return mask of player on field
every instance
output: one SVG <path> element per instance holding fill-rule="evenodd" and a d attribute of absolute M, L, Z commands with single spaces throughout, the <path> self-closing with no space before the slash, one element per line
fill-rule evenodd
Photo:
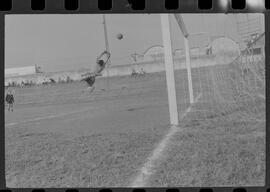
<path fill-rule="evenodd" d="M 9 110 L 13 111 L 14 96 L 12 92 L 9 90 L 8 91 L 6 95 L 6 101 L 8 105 L 8 111 L 11 111 Z"/>
<path fill-rule="evenodd" d="M 87 90 L 90 90 L 90 92 L 93 92 L 95 88 L 94 86 L 95 80 L 97 76 L 102 76 L 101 72 L 104 70 L 107 63 L 110 57 L 110 53 L 106 51 L 105 51 L 97 58 L 96 63 L 97 64 L 95 69 L 94 72 L 90 73 L 87 73 L 81 76 L 85 78 L 83 78 L 82 81 L 86 81 L 88 85 Z"/>

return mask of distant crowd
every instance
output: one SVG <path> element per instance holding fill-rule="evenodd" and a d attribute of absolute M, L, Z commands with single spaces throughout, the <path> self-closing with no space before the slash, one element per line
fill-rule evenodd
<path fill-rule="evenodd" d="M 59 79 L 53 78 L 45 78 L 41 80 L 38 82 L 34 80 L 24 79 L 26 80 L 11 80 L 5 84 L 5 87 L 21 87 L 19 88 L 35 86 L 40 85 L 44 85 L 61 84 L 70 83 L 76 81 L 69 76 L 65 77 L 67 78 L 57 78 Z M 146 73 L 142 67 L 140 70 L 138 70 L 132 69 L 130 76 L 136 78 L 141 76 L 145 76 Z"/>
<path fill-rule="evenodd" d="M 136 78 L 141 76 L 145 76 L 146 73 L 142 67 L 140 70 L 138 70 L 132 69 L 131 76 L 132 77 Z"/>
<path fill-rule="evenodd" d="M 74 81 L 75 80 L 71 79 L 68 75 L 65 79 L 58 78 L 58 80 L 56 80 L 53 78 L 44 78 L 41 82 L 37 82 L 33 80 L 24 80 L 20 81 L 16 80 L 8 82 L 5 86 L 8 87 L 27 87 L 39 85 L 47 85 L 59 83 L 70 83 Z"/>

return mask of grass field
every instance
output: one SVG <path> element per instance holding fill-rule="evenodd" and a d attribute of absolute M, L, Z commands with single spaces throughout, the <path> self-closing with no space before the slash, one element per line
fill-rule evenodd
<path fill-rule="evenodd" d="M 107 80 L 102 78 L 97 80 L 96 89 L 92 94 L 82 94 L 85 84 L 77 82 L 69 84 L 64 84 L 17 89 L 15 91 L 15 112 L 6 112 L 6 181 L 8 187 L 109 187 L 130 186 L 130 182 L 135 178 L 151 153 L 170 129 L 165 73 L 148 74 L 144 77 L 135 79 L 128 77 L 114 77 Z M 194 96 L 202 95 L 198 102 L 192 106 L 191 110 L 180 123 L 179 131 L 172 138 L 164 153 L 153 169 L 153 175 L 148 179 L 147 186 L 205 186 L 244 185 L 264 185 L 265 167 L 265 122 L 245 122 L 238 118 L 237 113 L 241 112 L 236 108 L 227 113 L 230 118 L 215 116 L 205 118 L 205 112 L 201 120 L 196 112 L 201 106 L 209 106 L 209 90 L 202 88 L 203 84 L 210 86 L 208 81 L 198 81 L 198 73 L 194 72 Z M 187 80 L 184 71 L 176 71 L 176 81 L 179 116 L 185 113 L 188 107 L 188 97 Z M 205 79 L 209 75 L 205 73 L 200 77 Z M 220 104 L 215 108 L 220 110 Z"/>

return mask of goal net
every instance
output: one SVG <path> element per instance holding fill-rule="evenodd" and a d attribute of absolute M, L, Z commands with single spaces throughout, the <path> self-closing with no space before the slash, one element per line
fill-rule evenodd
<path fill-rule="evenodd" d="M 189 123 L 199 121 L 202 123 L 210 124 L 214 121 L 225 122 L 265 122 L 265 56 L 264 52 L 265 36 L 264 32 L 259 32 L 255 34 L 250 31 L 250 35 L 246 35 L 245 42 L 241 37 L 241 32 L 239 35 L 238 41 L 234 39 L 227 33 L 214 35 L 208 32 L 196 33 L 190 33 L 188 37 L 191 67 L 191 71 L 194 99 L 193 106 L 190 102 L 189 95 L 187 67 L 185 59 L 185 54 L 184 47 L 178 45 L 182 43 L 179 39 L 184 36 L 179 33 L 173 31 L 174 25 L 171 25 L 172 30 L 174 55 L 175 75 L 177 97 L 177 101 L 179 106 L 179 115 L 182 117 L 191 105 L 192 109 L 185 117 L 185 122 Z"/>

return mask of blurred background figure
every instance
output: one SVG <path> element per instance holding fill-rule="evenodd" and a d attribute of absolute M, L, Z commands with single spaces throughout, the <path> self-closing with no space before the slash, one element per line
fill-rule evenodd
<path fill-rule="evenodd" d="M 6 96 L 6 101 L 8 105 L 8 111 L 13 111 L 14 97 L 14 91 L 8 90 Z"/>

